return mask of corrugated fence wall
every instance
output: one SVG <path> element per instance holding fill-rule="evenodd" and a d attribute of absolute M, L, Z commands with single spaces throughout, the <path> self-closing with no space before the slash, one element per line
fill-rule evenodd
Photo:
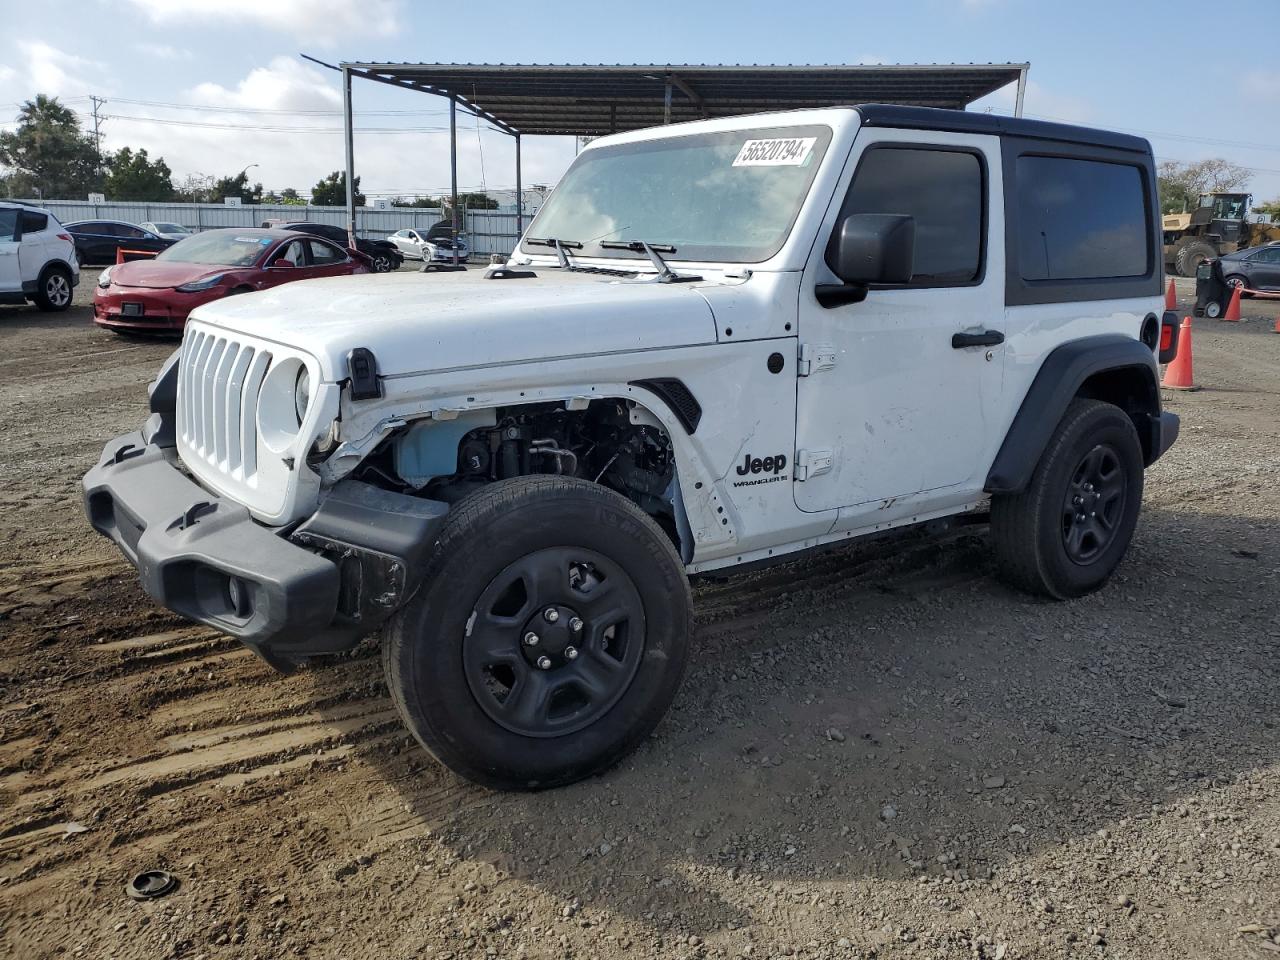
<path fill-rule="evenodd" d="M 194 231 L 220 227 L 258 227 L 266 219 L 300 220 L 346 226 L 346 208 L 304 205 L 247 205 L 238 207 L 219 204 L 121 202 L 93 203 L 88 201 L 51 200 L 47 201 L 22 201 L 48 209 L 63 223 L 94 219 L 134 222 L 176 222 Z M 491 254 L 510 254 L 518 238 L 516 212 L 512 209 L 465 211 L 465 229 L 472 254 L 485 257 Z M 372 238 L 380 238 L 404 228 L 426 229 L 442 219 L 439 208 L 395 208 L 388 210 L 357 208 L 357 233 Z M 531 218 L 527 212 L 524 220 L 526 227 Z"/>

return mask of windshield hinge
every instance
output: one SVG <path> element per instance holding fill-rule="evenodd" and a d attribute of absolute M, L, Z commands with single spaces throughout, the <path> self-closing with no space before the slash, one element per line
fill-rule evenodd
<path fill-rule="evenodd" d="M 823 449 L 802 449 L 797 451 L 795 459 L 795 479 L 802 482 L 823 474 L 830 472 L 834 464 L 834 450 L 827 448 Z"/>
<path fill-rule="evenodd" d="M 797 376 L 804 377 L 836 365 L 837 351 L 833 345 L 827 344 L 802 343 L 799 347 L 797 369 Z"/>

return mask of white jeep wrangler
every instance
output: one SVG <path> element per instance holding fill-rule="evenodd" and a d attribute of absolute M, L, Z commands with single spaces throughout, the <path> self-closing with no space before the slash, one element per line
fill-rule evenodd
<path fill-rule="evenodd" d="M 1152 154 L 1146 140 L 1100 131 L 963 112 L 871 105 L 702 121 L 600 138 L 578 157 L 504 265 L 480 274 L 361 276 L 301 282 L 197 308 L 177 352 L 151 387 L 151 417 L 140 431 L 114 439 L 84 481 L 88 518 L 136 564 L 147 593 L 174 611 L 238 637 L 277 668 L 348 648 L 381 628 L 388 686 L 406 724 L 436 758 L 463 776 L 502 789 L 565 784 L 611 765 L 651 733 L 675 695 L 690 652 L 690 575 L 773 560 L 864 535 L 988 510 L 999 568 L 1013 584 L 1054 598 L 1073 598 L 1102 585 L 1123 557 L 1138 518 L 1145 471 L 1176 439 L 1178 419 L 1161 411 L 1157 367 L 1177 350 L 1173 314 L 1162 315 L 1160 225 Z"/>

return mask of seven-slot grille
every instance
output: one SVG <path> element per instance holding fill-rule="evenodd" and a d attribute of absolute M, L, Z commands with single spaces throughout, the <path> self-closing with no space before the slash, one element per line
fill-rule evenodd
<path fill-rule="evenodd" d="M 271 353 L 227 337 L 193 329 L 184 340 L 180 367 L 179 430 L 184 456 L 198 457 L 220 471 L 242 481 L 251 481 L 257 470 L 257 438 L 256 415 L 259 390 L 271 361 Z"/>

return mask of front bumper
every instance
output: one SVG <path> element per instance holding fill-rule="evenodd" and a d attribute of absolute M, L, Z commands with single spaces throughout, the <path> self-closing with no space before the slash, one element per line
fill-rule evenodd
<path fill-rule="evenodd" d="M 412 574 L 433 542 L 448 509 L 442 504 L 391 493 L 354 482 L 336 486 L 320 510 L 289 536 L 255 522 L 245 507 L 206 491 L 179 469 L 175 448 L 161 445 L 171 432 L 156 413 L 145 430 L 122 435 L 106 445 L 101 460 L 83 477 L 84 506 L 91 525 L 114 542 L 138 570 L 145 593 L 174 612 L 238 638 L 276 668 L 286 669 L 311 656 L 348 649 L 383 622 L 417 587 Z"/>

